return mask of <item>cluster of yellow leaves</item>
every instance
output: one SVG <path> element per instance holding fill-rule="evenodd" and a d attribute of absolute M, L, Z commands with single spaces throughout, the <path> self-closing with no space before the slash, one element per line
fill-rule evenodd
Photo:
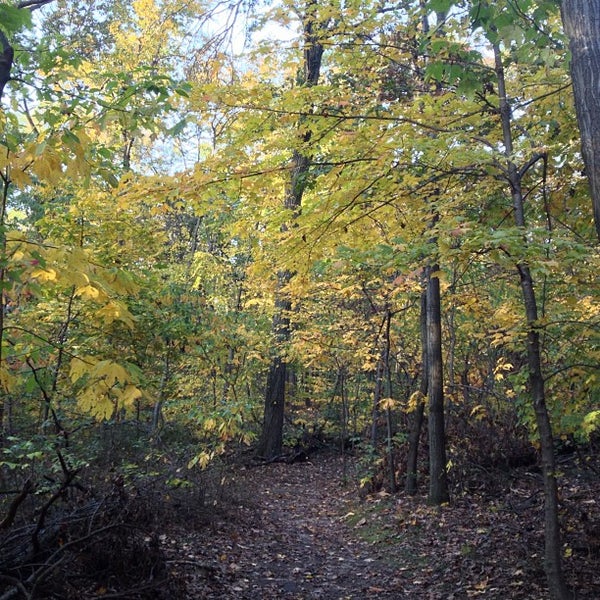
<path fill-rule="evenodd" d="M 40 132 L 36 139 L 28 143 L 18 152 L 14 152 L 7 149 L 0 153 L 0 170 L 5 173 L 13 184 L 19 187 L 31 185 L 35 182 L 45 186 L 54 186 L 65 180 L 84 179 L 89 176 L 91 165 L 87 156 L 91 142 L 86 132 L 80 129 L 75 132 L 70 129 L 68 122 L 62 130 Z"/>
<path fill-rule="evenodd" d="M 75 296 L 102 305 L 94 314 L 98 319 L 108 325 L 118 320 L 129 327 L 133 327 L 135 319 L 124 301 L 118 299 L 118 295 L 132 295 L 138 291 L 138 287 L 128 273 L 117 270 L 103 268 L 94 264 L 90 253 L 82 248 L 61 247 L 43 249 L 44 266 L 35 266 L 28 275 L 31 279 L 43 284 L 48 283 L 56 284 L 64 289 L 73 287 Z"/>
<path fill-rule="evenodd" d="M 132 375 L 125 367 L 111 360 L 99 360 L 91 355 L 73 358 L 70 365 L 70 378 L 73 383 L 83 385 L 77 396 L 78 405 L 81 409 L 99 419 L 108 419 L 116 415 L 119 410 L 132 408 L 136 400 L 142 398 L 142 392 L 137 386 Z"/>

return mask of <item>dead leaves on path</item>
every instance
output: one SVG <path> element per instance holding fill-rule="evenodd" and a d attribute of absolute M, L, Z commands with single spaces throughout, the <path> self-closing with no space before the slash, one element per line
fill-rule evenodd
<path fill-rule="evenodd" d="M 542 506 L 535 479 L 522 477 L 513 481 L 500 496 L 465 495 L 454 498 L 451 506 L 431 507 L 422 498 L 378 493 L 359 500 L 354 487 L 341 487 L 341 462 L 338 456 L 317 457 L 311 465 L 272 465 L 233 473 L 242 496 L 212 526 L 196 531 L 184 530 L 174 531 L 164 545 L 173 558 L 173 567 L 187 583 L 191 598 L 288 599 L 320 598 L 324 600 L 376 598 L 450 600 L 481 598 L 496 600 L 538 600 L 547 596 L 542 565 Z M 590 600 L 600 598 L 600 578 L 592 558 L 572 550 L 580 533 L 572 519 L 570 495 L 583 494 L 582 482 L 574 482 L 564 499 L 565 547 L 567 574 L 581 599 Z M 594 500 L 600 490 L 593 481 L 585 490 L 587 502 Z M 176 555 L 190 562 L 177 562 Z"/>

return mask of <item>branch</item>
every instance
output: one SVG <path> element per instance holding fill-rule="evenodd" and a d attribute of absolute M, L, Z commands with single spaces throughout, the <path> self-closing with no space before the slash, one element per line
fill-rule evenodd
<path fill-rule="evenodd" d="M 64 478 L 56 492 L 52 495 L 48 501 L 42 506 L 37 523 L 36 528 L 31 536 L 33 548 L 36 555 L 40 553 L 40 546 L 39 533 L 43 530 L 47 514 L 52 505 L 56 502 L 71 485 L 81 469 L 70 470 L 66 464 L 62 455 L 59 450 L 56 450 L 64 475 Z"/>
<path fill-rule="evenodd" d="M 522 178 L 532 166 L 534 166 L 538 161 L 547 157 L 547 153 L 536 153 L 519 169 L 519 177 Z"/>
<path fill-rule="evenodd" d="M 53 2 L 55 0 L 23 0 L 15 6 L 20 9 L 28 9 L 31 11 L 33 11 L 43 7 L 44 6 Z"/>
<path fill-rule="evenodd" d="M 320 112 L 287 110 L 249 104 L 229 104 L 225 102 L 220 103 L 227 108 L 270 113 L 279 115 L 294 116 L 305 118 L 312 117 L 337 119 L 341 122 L 351 120 L 378 121 L 410 124 L 423 129 L 440 133 L 455 133 L 455 130 L 437 126 L 414 119 L 402 116 L 394 116 L 371 114 L 350 114 L 340 113 L 336 111 L 329 112 L 326 108 Z"/>
<path fill-rule="evenodd" d="M 33 485 L 31 479 L 27 479 L 22 489 L 16 498 L 12 501 L 10 505 L 6 516 L 0 523 L 0 530 L 9 528 L 12 524 L 17 513 L 19 507 L 33 489 Z"/>

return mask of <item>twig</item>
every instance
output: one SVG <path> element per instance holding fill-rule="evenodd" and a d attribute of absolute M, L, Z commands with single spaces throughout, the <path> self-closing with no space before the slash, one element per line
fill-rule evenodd
<path fill-rule="evenodd" d="M 167 580 L 161 580 L 146 585 L 133 588 L 120 592 L 110 593 L 108 594 L 104 593 L 100 595 L 92 596 L 91 599 L 95 599 L 104 600 L 108 598 L 111 599 L 125 599 L 129 597 L 135 597 L 137 598 L 140 592 L 151 590 L 165 584 Z"/>
<path fill-rule="evenodd" d="M 63 481 L 58 489 L 42 507 L 36 528 L 32 535 L 32 542 L 34 553 L 39 553 L 40 549 L 39 534 L 43 527 L 46 519 L 47 514 L 50 508 L 71 484 L 81 469 L 70 471 L 67 466 L 59 450 L 57 450 L 58 457 L 65 476 Z"/>
<path fill-rule="evenodd" d="M 9 600 L 14 597 L 20 592 L 23 596 L 25 598 L 28 600 L 32 597 L 27 591 L 25 587 L 21 581 L 16 578 L 2 574 L 0 574 L 0 578 L 9 582 L 14 586 L 6 591 L 0 596 L 0 600 Z"/>
<path fill-rule="evenodd" d="M 8 512 L 6 516 L 0 523 L 0 530 L 5 529 L 11 526 L 17 513 L 19 507 L 33 489 L 33 485 L 31 479 L 27 479 L 22 489 L 18 495 L 11 503 L 9 507 Z"/>

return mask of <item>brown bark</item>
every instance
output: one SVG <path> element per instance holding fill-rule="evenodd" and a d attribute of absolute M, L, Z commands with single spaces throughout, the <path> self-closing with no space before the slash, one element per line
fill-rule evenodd
<path fill-rule="evenodd" d="M 443 378 L 443 363 L 442 350 L 440 280 L 435 274 L 439 269 L 438 265 L 427 266 L 427 334 L 426 345 L 427 351 L 429 414 L 428 419 L 429 441 L 430 480 L 428 501 L 432 504 L 441 504 L 449 501 L 449 494 L 447 476 Z"/>
<path fill-rule="evenodd" d="M 422 427 L 424 419 L 424 410 L 425 406 L 424 399 L 427 395 L 428 387 L 427 350 L 427 296 L 425 290 L 421 294 L 420 320 L 421 332 L 421 357 L 422 367 L 420 387 L 420 396 L 417 406 L 411 413 L 407 455 L 407 472 L 405 486 L 405 491 L 409 494 L 413 495 L 417 493 L 417 476 L 418 450 Z"/>
<path fill-rule="evenodd" d="M 578 123 L 581 137 L 582 155 L 590 188 L 596 232 L 600 240 L 600 0 L 563 0 L 561 4 L 561 12 L 564 29 L 569 41 L 571 56 L 570 68 Z"/>
<path fill-rule="evenodd" d="M 545 571 L 552 600 L 566 600 L 572 597 L 565 583 L 562 568 L 558 497 L 552 428 L 546 402 L 538 323 L 538 308 L 533 279 L 529 266 L 524 262 L 516 264 L 519 275 L 527 325 L 527 357 L 529 386 L 540 440 L 545 507 Z M 498 84 L 499 106 L 502 125 L 504 150 L 506 157 L 507 176 L 511 191 L 515 225 L 522 228 L 526 226 L 522 186 L 523 170 L 519 170 L 511 158 L 513 151 L 511 108 L 507 98 L 504 70 L 499 46 L 495 44 L 494 49 L 496 78 Z M 528 243 L 523 239 L 523 245 Z"/>
<path fill-rule="evenodd" d="M 282 453 L 283 428 L 285 405 L 285 385 L 288 366 L 281 354 L 281 348 L 277 348 L 270 366 L 265 395 L 263 426 L 258 446 L 258 454 L 268 460 Z M 304 18 L 304 60 L 301 84 L 308 87 L 318 84 L 324 47 L 319 40 L 319 24 L 311 13 L 317 5 L 311 0 L 306 4 L 309 11 Z M 297 150 L 292 155 L 291 177 L 284 201 L 284 208 L 299 213 L 310 167 L 310 156 Z M 290 334 L 289 312 L 292 304 L 284 291 L 285 286 L 294 274 L 286 270 L 278 273 L 278 297 L 276 301 L 276 312 L 273 323 L 273 331 L 276 342 L 280 345 L 289 340 Z M 300 139 L 305 143 L 310 142 L 311 134 L 308 130 Z"/>

